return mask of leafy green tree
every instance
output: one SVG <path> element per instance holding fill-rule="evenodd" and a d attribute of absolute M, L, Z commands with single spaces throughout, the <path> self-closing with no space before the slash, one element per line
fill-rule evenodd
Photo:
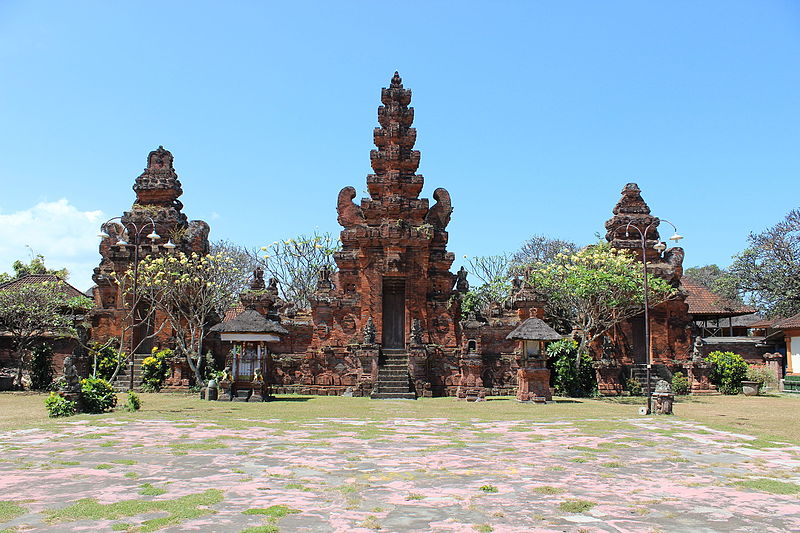
<path fill-rule="evenodd" d="M 760 233 L 751 233 L 748 238 L 748 247 L 735 257 L 729 271 L 736 281 L 738 291 L 745 294 L 753 303 L 772 317 L 791 316 L 800 312 L 800 234 L 800 209 L 794 209 L 787 214 L 783 221 Z"/>
<path fill-rule="evenodd" d="M 741 302 L 741 296 L 738 291 L 739 280 L 728 271 L 714 264 L 697 267 L 693 267 L 685 269 L 684 276 L 692 279 L 702 284 L 716 294 L 732 300 Z"/>
<path fill-rule="evenodd" d="M 578 353 L 586 355 L 590 344 L 598 339 L 612 327 L 642 313 L 644 301 L 643 278 L 642 266 L 630 251 L 614 249 L 607 243 L 600 243 L 570 254 L 558 254 L 552 263 L 537 266 L 529 271 L 529 282 L 538 292 L 547 305 L 545 311 L 554 316 L 567 319 L 577 331 L 580 341 Z M 649 306 L 654 306 L 672 297 L 677 292 L 664 280 L 654 276 L 649 276 Z M 576 365 L 580 365 L 581 359 L 576 356 Z"/>
<path fill-rule="evenodd" d="M 0 289 L 0 329 L 6 331 L 10 337 L 18 368 L 16 382 L 21 386 L 23 370 L 30 364 L 29 351 L 44 336 L 68 337 L 77 338 L 80 325 L 78 317 L 93 307 L 93 302 L 85 297 L 68 297 L 61 282 L 47 282 L 17 285 Z"/>
<path fill-rule="evenodd" d="M 45 264 L 45 257 L 40 254 L 35 254 L 29 263 L 19 260 L 15 261 L 12 265 L 14 271 L 13 275 L 4 274 L 6 277 L 5 281 L 9 281 L 15 279 L 31 274 L 41 275 L 48 274 L 54 275 L 60 279 L 66 280 L 70 274 L 66 268 L 56 270 L 47 268 Z"/>

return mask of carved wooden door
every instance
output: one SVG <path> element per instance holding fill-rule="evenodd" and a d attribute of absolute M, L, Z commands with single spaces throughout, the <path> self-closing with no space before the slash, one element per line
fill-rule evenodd
<path fill-rule="evenodd" d="M 401 349 L 405 348 L 405 281 L 401 279 L 385 279 L 383 287 L 382 314 L 382 343 L 384 348 L 395 349 Z"/>
<path fill-rule="evenodd" d="M 631 319 L 631 328 L 632 332 L 631 339 L 631 354 L 634 364 L 646 364 L 645 328 L 644 317 L 642 316 L 638 316 Z"/>

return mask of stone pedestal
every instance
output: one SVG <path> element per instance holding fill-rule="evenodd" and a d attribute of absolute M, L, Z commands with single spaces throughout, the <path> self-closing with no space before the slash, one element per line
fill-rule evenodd
<path fill-rule="evenodd" d="M 219 382 L 219 388 L 218 401 L 232 401 L 232 388 L 233 382 L 229 380 L 225 379 Z"/>
<path fill-rule="evenodd" d="M 696 395 L 705 395 L 718 394 L 716 386 L 711 383 L 709 378 L 711 373 L 711 365 L 703 361 L 691 361 L 684 364 L 690 385 L 690 393 Z"/>
<path fill-rule="evenodd" d="M 616 396 L 621 395 L 624 389 L 622 377 L 622 366 L 611 360 L 601 360 L 593 363 L 593 367 L 595 370 L 599 394 L 605 396 Z"/>
<path fill-rule="evenodd" d="M 666 380 L 660 380 L 657 384 L 655 390 L 652 395 L 652 404 L 653 414 L 672 415 L 673 413 L 674 394 L 671 386 Z"/>
<path fill-rule="evenodd" d="M 532 360 L 518 370 L 517 375 L 518 383 L 517 396 L 517 400 L 521 402 L 526 402 L 545 403 L 552 400 L 552 395 L 549 385 L 550 375 L 550 371 L 546 368 L 543 360 Z"/>
<path fill-rule="evenodd" d="M 194 374 L 185 358 L 181 357 L 177 357 L 169 360 L 170 370 L 168 377 L 165 379 L 163 388 L 169 389 L 182 388 L 188 388 L 192 383 L 194 376 Z"/>
<path fill-rule="evenodd" d="M 460 372 L 459 384 L 456 393 L 456 397 L 461 400 L 474 401 L 484 401 L 486 394 L 481 375 L 483 366 L 481 356 L 475 353 L 468 353 L 462 355 L 459 360 Z"/>
<path fill-rule="evenodd" d="M 245 388 L 241 388 L 236 390 L 232 397 L 232 401 L 239 402 L 247 402 L 251 393 L 251 390 Z"/>

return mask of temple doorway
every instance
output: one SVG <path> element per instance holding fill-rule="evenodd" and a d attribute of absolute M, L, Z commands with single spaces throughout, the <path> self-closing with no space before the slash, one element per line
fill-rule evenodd
<path fill-rule="evenodd" d="M 631 340 L 631 354 L 634 364 L 646 364 L 647 360 L 646 355 L 646 348 L 645 344 L 646 340 L 645 323 L 643 314 L 630 320 L 632 337 Z"/>
<path fill-rule="evenodd" d="M 405 280 L 396 278 L 384 278 L 383 285 L 382 316 L 382 344 L 384 348 L 391 349 L 405 349 Z"/>

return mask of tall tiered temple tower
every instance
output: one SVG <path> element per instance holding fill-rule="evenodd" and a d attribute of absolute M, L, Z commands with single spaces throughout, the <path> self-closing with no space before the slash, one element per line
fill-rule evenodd
<path fill-rule="evenodd" d="M 410 107 L 411 90 L 404 88 L 399 74 L 395 73 L 388 88 L 382 89 L 381 98 L 383 105 L 378 108 L 379 127 L 374 129 L 374 141 L 377 148 L 371 152 L 371 163 L 374 173 L 367 176 L 367 184 L 370 197 L 362 199 L 359 206 L 353 203 L 356 193 L 354 187 L 346 187 L 339 193 L 337 209 L 339 222 L 345 229 L 341 232 L 342 250 L 334 256 L 338 267 L 337 289 L 344 302 L 351 304 L 356 326 L 362 329 L 371 316 L 376 328 L 376 341 L 385 349 L 405 349 L 410 340 L 410 328 L 417 321 L 424 338 L 417 341 L 452 346 L 457 343 L 457 319 L 460 309 L 453 290 L 456 278 L 450 271 L 455 256 L 446 250 L 448 235 L 446 230 L 452 210 L 449 193 L 443 188 L 435 189 L 434 198 L 438 201 L 430 208 L 428 199 L 418 198 L 424 183 L 423 176 L 416 173 L 420 160 L 420 152 L 414 149 L 416 131 L 412 126 L 414 109 Z"/>
<path fill-rule="evenodd" d="M 99 249 L 101 257 L 100 265 L 94 269 L 93 279 L 96 285 L 93 291 L 96 307 L 93 317 L 93 340 L 104 340 L 110 337 L 118 337 L 126 326 L 125 319 L 126 313 L 118 286 L 113 276 L 120 276 L 132 266 L 136 257 L 142 259 L 150 254 L 170 253 L 174 251 L 208 253 L 209 247 L 208 236 L 210 229 L 207 223 L 199 220 L 189 221 L 182 211 L 183 205 L 179 199 L 183 191 L 173 164 L 173 155 L 167 150 L 160 146 L 148 155 L 146 169 L 136 178 L 133 188 L 137 197 L 129 211 L 105 224 L 102 230 L 108 235 L 102 239 Z M 151 322 L 126 333 L 124 351 L 129 354 L 135 350 L 139 353 L 147 353 L 154 340 L 148 339 L 150 332 L 158 330 L 158 325 Z M 164 330 L 161 335 L 164 345 L 171 345 L 168 330 Z M 157 239 L 148 238 L 153 232 L 158 235 Z"/>

